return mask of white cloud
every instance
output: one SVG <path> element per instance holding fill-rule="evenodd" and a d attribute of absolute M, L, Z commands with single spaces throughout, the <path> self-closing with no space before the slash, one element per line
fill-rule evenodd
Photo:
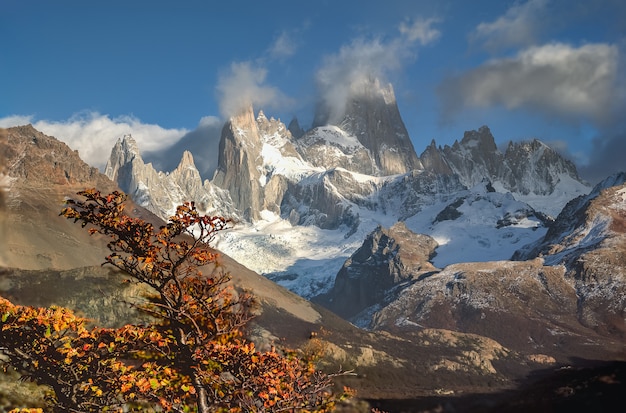
<path fill-rule="evenodd" d="M 482 22 L 477 27 L 470 35 L 470 40 L 474 42 L 479 42 L 487 50 L 491 52 L 512 46 L 528 46 L 534 44 L 542 26 L 544 13 L 549 0 L 530 0 L 522 4 L 518 3 L 509 8 L 504 15 L 491 22 Z"/>
<path fill-rule="evenodd" d="M 431 43 L 440 37 L 441 33 L 438 29 L 432 28 L 433 24 L 437 23 L 441 20 L 434 18 L 425 19 L 423 18 L 418 18 L 412 21 L 408 20 L 401 23 L 398 30 L 405 36 L 409 42 L 413 42 L 418 41 L 421 45 L 425 45 Z"/>
<path fill-rule="evenodd" d="M 377 39 L 366 41 L 362 39 L 356 39 L 351 44 L 341 47 L 339 53 L 328 56 L 324 59 L 323 66 L 316 72 L 316 79 L 321 103 L 329 118 L 324 120 L 333 123 L 343 116 L 348 98 L 356 91 L 373 80 L 383 78 L 391 71 L 397 70 L 402 66 L 403 52 L 400 42 L 396 41 L 386 44 Z"/>
<path fill-rule="evenodd" d="M 399 25 L 400 36 L 385 41 L 379 38 L 370 39 L 358 38 L 340 48 L 338 53 L 326 56 L 323 60 L 323 64 L 316 73 L 316 79 L 319 105 L 316 123 L 325 122 L 334 123 L 343 117 L 348 98 L 357 91 L 363 90 L 363 86 L 375 80 L 386 82 L 391 75 L 400 72 L 406 64 L 416 58 L 416 43 L 423 45 L 433 42 L 440 36 L 440 32 L 431 26 L 441 20 L 433 18 L 427 19 L 419 18 L 412 20 L 407 20 Z"/>
<path fill-rule="evenodd" d="M 450 116 L 465 108 L 473 108 L 503 106 L 508 109 L 525 109 L 563 118 L 568 120 L 582 118 L 597 124 L 609 123 L 614 115 L 613 107 L 620 104 L 622 97 L 618 85 L 619 52 L 617 46 L 606 44 L 589 44 L 577 48 L 562 43 L 556 43 L 538 47 L 532 47 L 519 53 L 516 57 L 492 60 L 475 69 L 444 81 L 439 90 L 443 103 L 445 116 Z"/>
<path fill-rule="evenodd" d="M 223 121 L 219 118 L 215 116 L 205 116 L 200 119 L 198 126 L 199 128 L 208 127 L 213 127 L 217 126 L 220 127 L 223 125 Z"/>
<path fill-rule="evenodd" d="M 238 113 L 251 105 L 265 107 L 281 107 L 291 102 L 279 89 L 265 84 L 267 73 L 267 69 L 260 67 L 253 67 L 251 62 L 233 62 L 228 72 L 221 75 L 218 80 L 217 89 L 219 100 L 220 112 L 227 118 Z"/>
<path fill-rule="evenodd" d="M 34 116 L 11 116 L 0 119 L 0 126 L 7 127 L 31 123 L 36 129 L 65 143 L 71 148 L 79 152 L 81 159 L 93 166 L 103 169 L 110 155 L 111 150 L 117 139 L 126 134 L 131 134 L 142 151 L 155 151 L 170 146 L 180 139 L 188 131 L 184 129 L 166 129 L 158 125 L 142 123 L 139 119 L 129 116 L 114 118 L 96 113 L 85 113 L 76 115 L 65 121 L 53 121 L 43 120 L 33 121 Z"/>
<path fill-rule="evenodd" d="M 270 57 L 277 59 L 283 59 L 292 56 L 296 53 L 298 46 L 293 34 L 284 30 L 275 40 L 273 44 L 270 46 L 269 51 Z"/>
<path fill-rule="evenodd" d="M 9 128 L 7 127 L 26 125 L 32 123 L 33 116 L 15 115 L 11 115 L 0 119 L 0 128 Z"/>

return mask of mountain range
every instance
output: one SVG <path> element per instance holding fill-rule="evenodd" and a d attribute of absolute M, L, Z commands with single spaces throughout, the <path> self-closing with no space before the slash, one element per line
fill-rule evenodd
<path fill-rule="evenodd" d="M 107 192 L 119 187 L 131 196 L 131 213 L 156 223 L 166 219 L 181 202 L 193 199 L 203 212 L 230 216 L 239 223 L 216 241 L 236 285 L 253 290 L 262 304 L 250 335 L 262 345 L 278 341 L 299 347 L 312 346 L 311 333 L 323 343 L 329 366 L 350 366 L 358 375 L 341 379 L 366 395 L 372 404 L 396 411 L 420 411 L 438 407 L 444 411 L 498 411 L 516 404 L 527 407 L 521 393 L 509 392 L 532 371 L 542 370 L 541 380 L 548 380 L 565 366 L 576 369 L 596 367 L 591 361 L 610 361 L 621 378 L 626 351 L 626 174 L 614 175 L 592 188 L 580 178 L 574 165 L 541 141 L 512 142 L 500 150 L 487 125 L 468 132 L 451 146 L 438 146 L 434 140 L 418 156 L 402 121 L 391 86 L 373 80 L 349 98 L 343 115 L 335 119 L 320 110 L 311 129 L 304 130 L 295 119 L 287 126 L 250 106 L 228 120 L 221 131 L 217 166 L 211 179 L 204 179 L 191 151 L 185 151 L 176 169 L 158 172 L 130 135 L 118 139 L 103 174 L 81 161 L 78 152 L 28 126 L 7 129 L 1 148 L 7 164 L 3 182 L 7 188 L 0 224 L 2 243 L 0 294 L 23 302 L 41 305 L 56 303 L 73 306 L 109 324 L 137 316 L 129 310 L 102 311 L 119 297 L 141 294 L 119 285 L 115 274 L 98 266 L 106 254 L 106 242 L 90 237 L 57 216 L 65 198 L 88 186 Z M 585 388 L 577 388 L 578 396 L 586 395 Z M 568 403 L 565 395 L 553 403 Z"/>

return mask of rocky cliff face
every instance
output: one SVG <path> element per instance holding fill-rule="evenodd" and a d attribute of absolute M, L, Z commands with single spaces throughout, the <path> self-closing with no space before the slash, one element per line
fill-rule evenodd
<path fill-rule="evenodd" d="M 7 174 L 12 179 L 16 179 L 22 182 L 28 182 L 29 186 L 39 185 L 45 187 L 56 185 L 104 184 L 103 177 L 96 168 L 91 167 L 81 160 L 77 151 L 73 151 L 64 143 L 54 138 L 41 133 L 30 125 L 12 127 L 6 130 L 7 145 L 3 151 L 8 169 Z"/>
<path fill-rule="evenodd" d="M 262 148 L 262 144 L 258 127 L 254 117 L 253 109 L 251 105 L 247 110 L 238 115 L 231 118 L 223 127 L 219 150 L 218 168 L 212 181 L 215 185 L 227 191 L 230 195 L 237 210 L 241 211 L 245 219 L 252 220 L 259 219 L 263 198 L 262 194 L 261 175 L 259 170 Z"/>
<path fill-rule="evenodd" d="M 504 160 L 506 167 L 501 178 L 506 188 L 513 192 L 524 194 L 551 194 L 563 176 L 569 177 L 573 180 L 580 181 L 576 168 L 572 162 L 564 158 L 555 151 L 537 139 L 529 141 L 516 143 L 510 142 L 504 154 Z"/>
<path fill-rule="evenodd" d="M 354 136 L 340 128 L 335 126 L 328 125 L 315 128 L 305 134 L 297 140 L 298 150 L 306 160 L 316 167 L 327 169 L 340 168 L 359 173 L 372 176 L 380 174 L 380 169 L 375 160 L 371 150 L 367 148 Z"/>

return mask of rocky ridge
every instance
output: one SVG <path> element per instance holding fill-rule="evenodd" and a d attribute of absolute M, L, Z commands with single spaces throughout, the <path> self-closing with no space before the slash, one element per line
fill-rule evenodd
<path fill-rule="evenodd" d="M 486 180 L 506 191 L 526 195 L 531 193 L 539 195 L 548 195 L 552 193 L 562 177 L 566 176 L 576 181 L 581 181 L 574 164 L 537 139 L 523 142 L 509 142 L 506 150 L 503 154 L 496 146 L 494 138 L 488 126 L 482 126 L 478 130 L 465 132 L 461 141 L 455 141 L 452 146 L 437 147 L 435 141 L 422 153 L 421 158 L 426 168 L 440 174 L 456 174 L 467 188 Z"/>

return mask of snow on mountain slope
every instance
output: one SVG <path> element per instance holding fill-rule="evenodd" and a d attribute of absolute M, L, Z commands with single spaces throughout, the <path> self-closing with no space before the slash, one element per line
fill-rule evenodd
<path fill-rule="evenodd" d="M 359 248 L 365 236 L 378 226 L 391 227 L 399 219 L 394 213 L 386 214 L 352 204 L 359 216 L 360 224 L 356 232 L 346 237 L 348 228 L 344 226 L 334 230 L 325 230 L 315 226 L 293 226 L 283 219 L 266 211 L 261 220 L 251 224 L 242 224 L 221 236 L 217 245 L 219 249 L 243 264 L 302 296 L 309 298 L 326 292 L 332 287 L 334 278 L 346 259 Z M 484 184 L 461 193 L 452 204 L 442 200 L 424 207 L 422 211 L 404 222 L 414 232 L 430 235 L 440 244 L 432 263 L 440 268 L 453 263 L 504 260 L 509 259 L 517 249 L 544 236 L 547 230 L 539 213 L 525 203 L 515 200 L 512 195 L 486 191 Z M 447 209 L 457 211 L 458 217 L 446 218 L 442 212 Z"/>
<path fill-rule="evenodd" d="M 485 185 L 478 185 L 464 193 L 460 193 L 454 202 L 446 204 L 439 203 L 426 208 L 405 222 L 408 228 L 415 232 L 430 235 L 439 243 L 433 262 L 435 266 L 441 268 L 454 263 L 504 260 L 509 259 L 517 249 L 544 236 L 547 230 L 540 214 L 527 204 L 515 200 L 512 195 L 486 191 Z"/>
<path fill-rule="evenodd" d="M 525 194 L 515 193 L 514 196 L 517 199 L 530 205 L 535 209 L 556 218 L 567 203 L 574 198 L 578 196 L 588 194 L 592 188 L 574 179 L 569 174 L 559 174 L 559 179 L 554 190 L 549 196 L 543 195 L 538 195 L 533 193 Z M 498 186 L 498 183 L 494 183 L 494 187 L 499 192 L 506 192 L 502 186 Z"/>
<path fill-rule="evenodd" d="M 232 118 L 223 128 L 220 146 L 219 166 L 212 182 L 202 183 L 189 154 L 171 174 L 158 173 L 142 163 L 137 148 L 119 148 L 111 154 L 116 171 L 129 172 L 125 178 L 144 184 L 134 195 L 165 199 L 168 192 L 176 193 L 175 199 L 194 199 L 207 206 L 223 205 L 223 214 L 239 218 L 237 226 L 220 237 L 218 248 L 252 270 L 263 274 L 304 297 L 311 297 L 326 292 L 346 259 L 359 247 L 366 236 L 378 226 L 389 227 L 402 220 L 411 231 L 432 236 L 439 244 L 433 262 L 438 267 L 460 262 L 510 259 L 515 250 L 544 236 L 549 215 L 554 216 L 565 202 L 588 189 L 576 177 L 575 171 L 554 152 L 539 142 L 510 145 L 506 155 L 499 152 L 488 128 L 467 132 L 462 141 L 450 147 L 437 148 L 433 141 L 426 154 L 424 165 L 404 173 L 381 175 L 383 163 L 392 171 L 402 167 L 374 160 L 376 154 L 352 130 L 359 130 L 372 122 L 346 129 L 332 125 L 317 126 L 296 139 L 280 120 L 266 117 L 261 110 L 256 118 L 251 106 L 245 112 Z M 215 205 L 211 205 L 210 196 L 218 190 L 223 194 Z M 381 133 L 393 129 L 391 124 L 375 130 Z M 152 198 L 143 203 L 159 206 Z M 383 142 L 377 142 L 377 147 L 390 146 Z M 172 208 L 172 199 L 168 198 L 167 208 Z M 162 216 L 168 211 L 152 211 Z"/>
<path fill-rule="evenodd" d="M 452 263 L 506 260 L 518 249 L 543 237 L 547 230 L 548 215 L 556 216 L 563 205 L 576 194 L 585 192 L 588 188 L 567 174 L 560 176 L 553 197 L 531 193 L 527 195 L 511 194 L 498 181 L 492 186 L 485 181 L 467 190 L 452 176 L 440 175 L 426 171 L 413 171 L 407 174 L 382 177 L 347 169 L 341 166 L 351 166 L 356 154 L 367 152 L 355 137 L 334 126 L 318 127 L 294 141 L 286 132 L 282 124 L 259 113 L 257 120 L 262 148 L 259 168 L 262 186 L 277 174 L 285 178 L 300 192 L 277 211 L 261 210 L 260 219 L 250 222 L 242 222 L 219 238 L 218 248 L 241 263 L 302 296 L 309 298 L 326 292 L 332 287 L 334 278 L 346 259 L 359 248 L 364 238 L 378 226 L 391 227 L 400 219 L 414 232 L 432 236 L 439 244 L 432 263 L 440 269 Z M 322 193 L 342 211 L 338 226 L 333 225 L 323 229 L 320 219 L 326 219 L 323 212 L 315 212 L 315 202 L 320 202 Z M 302 214 L 300 220 L 293 220 L 293 211 Z M 310 203 L 301 204 L 303 199 L 311 199 Z M 292 214 L 284 214 L 289 208 Z"/>

